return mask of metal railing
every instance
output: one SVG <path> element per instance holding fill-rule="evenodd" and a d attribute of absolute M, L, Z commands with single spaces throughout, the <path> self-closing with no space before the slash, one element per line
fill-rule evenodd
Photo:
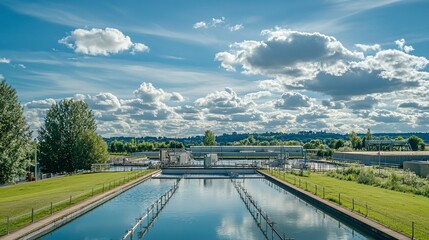
<path fill-rule="evenodd" d="M 388 214 L 391 209 L 384 208 L 377 206 L 377 208 L 358 198 L 353 197 L 339 191 L 334 190 L 307 180 L 304 180 L 305 176 L 294 175 L 284 171 L 270 169 L 269 172 L 272 176 L 285 180 L 287 182 L 318 196 L 342 206 L 362 216 L 376 221 L 384 225 L 389 228 L 396 229 L 405 229 L 401 232 L 414 239 L 429 239 L 429 227 L 418 222 L 423 216 L 417 216 L 407 212 L 407 216 L 411 220 L 406 222 Z"/>
<path fill-rule="evenodd" d="M 0 218 L 0 236 L 6 235 L 15 229 L 24 226 L 32 224 L 38 220 L 51 215 L 61 210 L 95 195 L 99 194 L 121 185 L 125 183 L 147 174 L 147 172 L 142 171 L 134 174 L 131 174 L 125 177 L 122 177 L 106 183 L 96 185 L 78 194 L 72 194 L 65 198 L 61 200 L 57 201 L 53 201 L 46 205 L 38 206 L 29 206 L 27 211 L 19 214 L 13 215 L 8 215 L 4 217 Z"/>
<path fill-rule="evenodd" d="M 131 228 L 126 230 L 126 234 L 120 239 L 124 240 L 129 238 L 130 239 L 134 239 L 134 234 L 137 228 L 142 225 L 145 220 L 147 220 L 146 225 L 142 227 L 142 230 L 138 232 L 138 239 L 142 239 L 157 218 L 159 214 L 165 206 L 176 191 L 179 186 L 180 179 L 178 179 L 170 189 L 162 195 L 154 202 L 148 207 L 146 212 L 142 216 L 138 217 L 136 222 Z"/>

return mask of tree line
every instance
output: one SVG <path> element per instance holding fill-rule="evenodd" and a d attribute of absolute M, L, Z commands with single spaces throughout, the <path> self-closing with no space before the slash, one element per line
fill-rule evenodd
<path fill-rule="evenodd" d="M 6 80 L 2 80 L 0 84 L 0 184 L 13 181 L 13 176 L 23 175 L 30 166 L 35 167 L 36 156 L 39 156 L 39 164 L 41 172 L 51 173 L 66 172 L 70 173 L 79 170 L 90 169 L 92 163 L 105 163 L 108 158 L 107 145 L 101 136 L 96 133 L 96 124 L 94 115 L 85 102 L 71 99 L 65 99 L 55 104 L 53 104 L 46 114 L 43 125 L 38 131 L 38 135 L 37 139 L 32 139 L 32 134 L 25 120 L 22 107 L 17 96 L 16 90 L 6 83 Z"/>

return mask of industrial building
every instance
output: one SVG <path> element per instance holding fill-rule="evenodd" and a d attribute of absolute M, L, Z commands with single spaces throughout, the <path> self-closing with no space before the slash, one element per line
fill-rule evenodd
<path fill-rule="evenodd" d="M 429 160 L 429 151 L 380 151 L 382 152 L 374 151 L 368 151 L 364 152 L 336 152 L 332 155 L 334 160 L 351 162 L 358 162 L 362 164 L 368 165 L 372 165 L 393 166 L 402 167 L 405 161 L 418 161 Z"/>
<path fill-rule="evenodd" d="M 182 149 L 160 149 L 160 161 L 162 166 L 181 165 L 188 165 L 190 162 L 190 154 Z"/>
<path fill-rule="evenodd" d="M 220 160 L 225 159 L 274 159 L 297 158 L 304 158 L 304 152 L 302 146 L 191 146 L 191 157 L 195 159 L 200 159 L 204 158 L 208 154 L 216 154 Z"/>
<path fill-rule="evenodd" d="M 403 169 L 405 170 L 409 170 L 413 172 L 417 175 L 421 177 L 429 177 L 429 161 L 405 161 L 403 164 Z"/>

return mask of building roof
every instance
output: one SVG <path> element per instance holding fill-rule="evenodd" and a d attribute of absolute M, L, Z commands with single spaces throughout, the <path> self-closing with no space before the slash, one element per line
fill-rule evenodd
<path fill-rule="evenodd" d="M 335 152 L 338 154 L 343 154 L 341 153 L 348 154 L 361 155 L 378 156 L 380 152 L 381 157 L 382 156 L 429 156 L 429 151 L 380 151 L 382 152 L 376 151 L 363 151 L 359 152 Z"/>

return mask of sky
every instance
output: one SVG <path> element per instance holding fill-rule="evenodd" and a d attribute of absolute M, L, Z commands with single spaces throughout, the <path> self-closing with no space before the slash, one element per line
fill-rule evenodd
<path fill-rule="evenodd" d="M 160 1 L 17 1 L 1 0 L 0 5 L 0 77 L 16 89 L 27 121 L 34 133 L 43 125 L 46 112 L 52 104 L 66 98 L 86 101 L 93 112 L 98 125 L 98 131 L 103 137 L 126 136 L 157 136 L 182 137 L 203 134 L 206 129 L 211 129 L 215 134 L 230 133 L 321 131 L 344 133 L 352 131 L 363 132 L 370 128 L 372 132 L 428 132 L 429 122 L 429 13 L 429 0 L 302 0 L 232 1 L 228 0 L 208 1 Z"/>

